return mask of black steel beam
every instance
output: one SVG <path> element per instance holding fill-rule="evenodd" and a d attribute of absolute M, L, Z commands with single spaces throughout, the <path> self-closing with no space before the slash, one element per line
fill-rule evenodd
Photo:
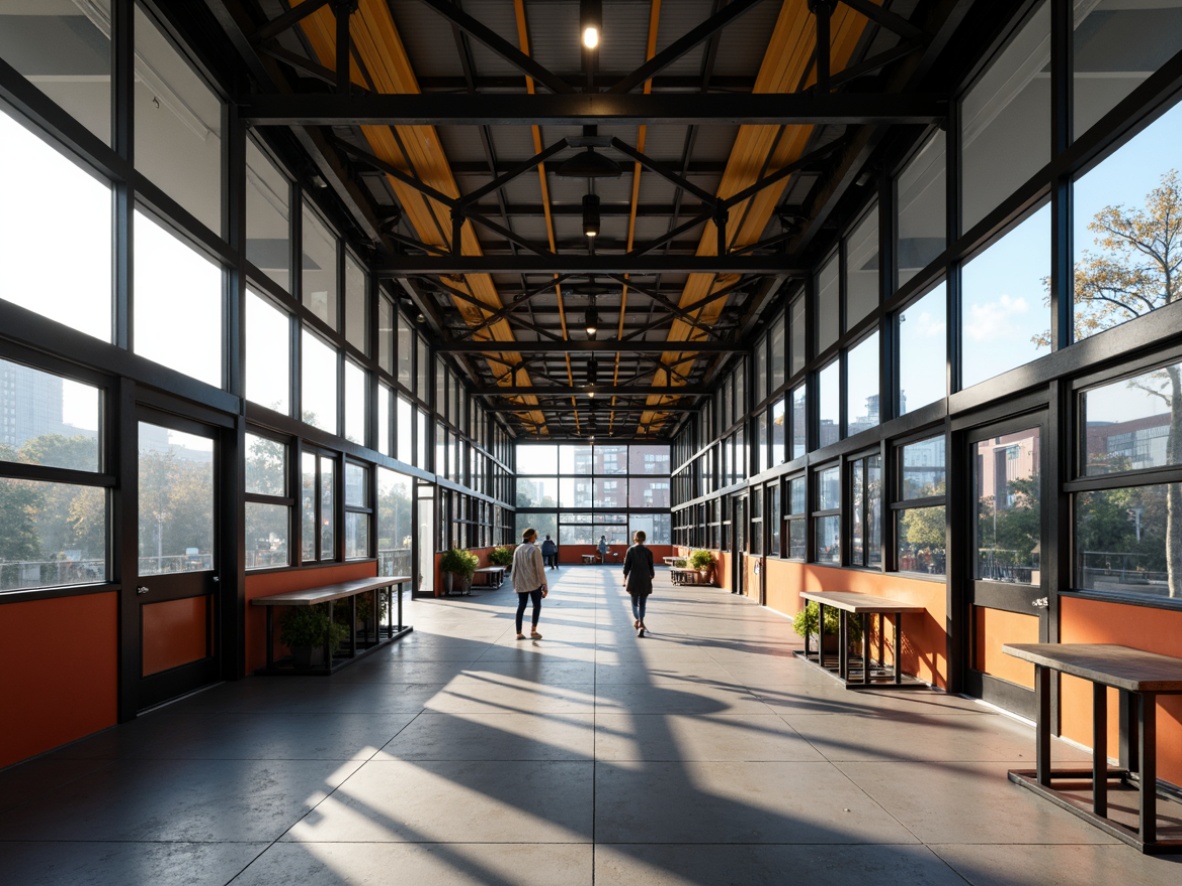
<path fill-rule="evenodd" d="M 749 275 L 779 275 L 806 277 L 810 271 L 808 264 L 787 255 L 757 256 L 593 255 L 502 255 L 479 256 L 391 256 L 373 263 L 372 270 L 378 277 L 396 277 L 410 275 L 489 274 L 532 274 L 579 275 L 705 273 Z"/>
<path fill-rule="evenodd" d="M 614 387 L 603 385 L 596 388 L 596 400 L 605 399 L 611 396 L 707 396 L 717 392 L 717 386 L 704 386 L 656 387 L 652 386 Z M 484 397 L 507 396 L 534 396 L 543 397 L 563 396 L 588 398 L 586 385 L 569 387 L 477 387 L 470 390 L 473 395 Z M 542 408 L 527 404 L 508 404 L 506 408 L 527 410 Z M 653 410 L 659 410 L 660 406 L 654 406 Z"/>
<path fill-rule="evenodd" d="M 533 341 L 478 341 L 442 342 L 435 350 L 440 353 L 553 353 L 597 351 L 608 353 L 745 353 L 747 349 L 736 343 L 692 341 L 615 341 L 572 340 L 551 342 Z"/>
<path fill-rule="evenodd" d="M 295 95 L 242 95 L 235 100 L 241 117 L 253 126 L 409 125 L 470 125 L 715 124 L 724 125 L 863 124 L 931 124 L 945 120 L 947 100 L 929 95 L 795 94 L 724 95 L 665 94 L 661 95 L 579 94 L 571 95 L 402 95 L 372 94 L 355 96 Z"/>

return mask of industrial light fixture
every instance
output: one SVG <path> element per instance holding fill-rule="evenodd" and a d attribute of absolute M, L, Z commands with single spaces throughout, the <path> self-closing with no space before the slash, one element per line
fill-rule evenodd
<path fill-rule="evenodd" d="M 585 48 L 592 50 L 597 48 L 600 42 L 602 22 L 601 0 L 580 0 L 580 29 L 582 42 Z"/>
<path fill-rule="evenodd" d="M 587 367 L 587 380 L 589 386 L 593 386 L 597 383 L 598 363 L 596 359 L 593 356 L 589 361 Z"/>
<path fill-rule="evenodd" d="M 585 315 L 585 330 L 589 338 L 594 338 L 597 333 L 599 320 L 598 313 L 595 302 L 595 296 L 591 295 Z"/>
<path fill-rule="evenodd" d="M 588 194 L 583 197 L 582 208 L 583 234 L 589 238 L 595 238 L 600 233 L 600 198 L 594 194 Z"/>

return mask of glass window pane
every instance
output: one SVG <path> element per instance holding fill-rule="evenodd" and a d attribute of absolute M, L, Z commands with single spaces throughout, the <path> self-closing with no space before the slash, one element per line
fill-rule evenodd
<path fill-rule="evenodd" d="M 961 109 L 962 171 L 962 217 L 964 230 L 970 229 L 1001 201 L 1050 160 L 1051 113 L 1050 100 L 1051 80 L 1044 74 L 1050 61 L 1050 3 L 1043 3 L 1022 31 L 1014 38 L 963 100 Z"/>
<path fill-rule="evenodd" d="M 283 496 L 287 495 L 287 466 L 288 448 L 286 444 L 248 432 L 245 439 L 246 456 L 245 461 L 245 492 L 253 494 Z"/>
<path fill-rule="evenodd" d="M 840 467 L 835 465 L 817 472 L 817 510 L 821 511 L 828 510 L 835 510 L 840 508 Z"/>
<path fill-rule="evenodd" d="M 1083 133 L 1177 52 L 1182 49 L 1182 0 L 1155 0 L 1151 2 L 1121 3 L 1109 1 L 1076 3 L 1073 58 L 1075 80 L 1074 99 L 1074 125 L 1076 138 Z"/>
<path fill-rule="evenodd" d="M 876 204 L 851 233 L 847 242 L 846 255 L 846 328 L 850 329 L 871 312 L 879 303 L 879 242 L 878 209 Z"/>
<path fill-rule="evenodd" d="M 1154 484 L 1146 486 L 1118 488 L 1077 494 L 1074 498 L 1074 567 L 1073 586 L 1082 589 L 1141 595 L 1160 599 L 1181 597 L 1179 570 L 1169 567 L 1178 557 L 1177 530 L 1171 531 L 1170 502 L 1171 497 L 1176 503 L 1182 495 L 1180 484 Z"/>
<path fill-rule="evenodd" d="M 1078 341 L 1150 312 L 1179 299 L 1177 251 L 1182 185 L 1178 172 L 1177 144 L 1182 136 L 1182 104 L 1177 105 L 1074 184 L 1074 337 Z"/>
<path fill-rule="evenodd" d="M 786 398 L 780 398 L 773 403 L 771 410 L 771 438 L 768 467 L 772 467 L 785 461 L 786 425 L 787 417 L 786 408 L 787 402 Z"/>
<path fill-rule="evenodd" d="M 413 464 L 413 419 L 414 411 L 410 402 L 400 395 L 397 399 L 396 429 L 397 441 L 397 449 L 396 458 L 408 464 Z"/>
<path fill-rule="evenodd" d="M 807 525 L 804 518 L 788 521 L 789 544 L 788 557 L 794 560 L 805 560 L 807 553 Z"/>
<path fill-rule="evenodd" d="M 897 285 L 901 286 L 934 260 L 946 246 L 946 177 L 945 134 L 938 130 L 924 145 L 899 176 L 896 184 L 897 204 L 897 236 L 896 245 Z"/>
<path fill-rule="evenodd" d="M 865 566 L 872 568 L 882 568 L 883 516 L 883 493 L 882 460 L 881 456 L 876 455 L 867 459 L 865 497 L 866 533 L 865 531 L 866 551 Z"/>
<path fill-rule="evenodd" d="M 412 478 L 384 468 L 378 468 L 378 575 L 413 575 L 411 555 L 413 537 L 412 518 Z"/>
<path fill-rule="evenodd" d="M 141 422 L 139 426 L 138 495 L 139 526 L 138 530 L 139 576 L 211 570 L 214 564 L 214 445 L 211 439 Z"/>
<path fill-rule="evenodd" d="M 877 426 L 880 422 L 879 361 L 879 333 L 873 332 L 847 353 L 847 434 L 851 436 L 864 430 Z"/>
<path fill-rule="evenodd" d="M 966 388 L 1038 357 L 1036 342 L 1046 337 L 1049 326 L 1049 309 L 1044 302 L 1046 280 L 1050 272 L 1050 208 L 1047 204 L 965 264 L 962 274 L 962 336 L 963 348 L 962 387 Z"/>
<path fill-rule="evenodd" d="M 899 414 L 903 415 L 912 410 L 944 398 L 946 394 L 947 334 L 946 327 L 947 305 L 946 284 L 942 282 L 921 298 L 913 302 L 898 314 L 899 354 Z"/>
<path fill-rule="evenodd" d="M 303 221 L 303 254 L 301 279 L 302 293 L 302 303 L 333 329 L 337 328 L 338 321 L 337 262 L 337 242 L 335 236 L 317 214 L 305 204 L 302 215 Z"/>
<path fill-rule="evenodd" d="M 1175 440 L 1182 422 L 1182 407 L 1179 403 L 1179 379 L 1182 375 L 1182 364 L 1172 364 L 1087 391 L 1081 397 L 1086 433 L 1085 476 L 1095 476 L 1115 472 L 1155 468 L 1182 463 L 1181 448 Z"/>
<path fill-rule="evenodd" d="M 554 539 L 559 546 L 561 555 L 561 545 L 566 544 L 589 543 L 589 531 L 587 541 L 577 541 L 583 531 L 570 527 L 564 526 L 560 532 L 556 513 L 518 513 L 515 517 L 514 543 L 519 542 L 525 529 L 532 528 L 536 530 L 540 538 L 544 538 L 547 533 Z"/>
<path fill-rule="evenodd" d="M 770 364 L 770 380 L 768 394 L 773 393 L 783 386 L 786 380 L 786 363 L 787 357 L 785 335 L 785 318 L 778 315 L 772 323 L 769 338 Z"/>
<path fill-rule="evenodd" d="M 792 390 L 792 449 L 791 458 L 795 459 L 806 454 L 807 450 L 807 429 L 808 425 L 807 412 L 807 385 L 801 384 Z"/>
<path fill-rule="evenodd" d="M 369 354 L 369 316 L 367 282 L 364 269 L 350 254 L 346 253 L 345 260 L 345 332 L 346 340 L 364 354 Z"/>
<path fill-rule="evenodd" d="M 345 438 L 361 445 L 366 445 L 367 383 L 367 372 L 351 361 L 345 360 Z"/>
<path fill-rule="evenodd" d="M 0 359 L 0 460 L 86 471 L 99 471 L 101 466 L 101 443 L 98 431 L 102 399 L 99 389 L 24 365 Z"/>
<path fill-rule="evenodd" d="M 290 517 L 291 509 L 287 506 L 247 501 L 245 505 L 245 540 L 246 570 L 288 566 L 289 562 L 288 550 Z"/>
<path fill-rule="evenodd" d="M 765 524 L 768 530 L 769 546 L 768 555 L 773 556 L 781 556 L 781 531 L 782 525 L 781 502 L 781 489 L 779 483 L 771 483 L 766 488 L 766 500 Z"/>
<path fill-rule="evenodd" d="M 816 280 L 816 296 L 814 304 L 814 320 L 816 351 L 819 354 L 838 340 L 839 332 L 840 306 L 839 269 L 838 256 L 834 255 L 823 266 Z"/>
<path fill-rule="evenodd" d="M 516 482 L 516 506 L 522 508 L 546 507 L 552 509 L 557 508 L 559 499 L 558 482 L 557 477 L 519 477 Z"/>
<path fill-rule="evenodd" d="M 377 410 L 376 420 L 377 424 L 377 445 L 378 451 L 385 455 L 394 456 L 391 447 L 390 407 L 392 391 L 385 383 L 379 383 L 378 387 Z"/>
<path fill-rule="evenodd" d="M 938 436 L 902 446 L 902 456 L 900 492 L 902 500 L 918 499 L 944 494 L 946 486 L 945 441 L 943 436 Z"/>
<path fill-rule="evenodd" d="M 559 482 L 560 493 L 559 498 L 559 504 L 561 508 L 591 508 L 593 504 L 593 490 L 589 477 L 560 477 Z M 563 519 L 567 519 L 566 514 Z"/>
<path fill-rule="evenodd" d="M 314 453 L 304 452 L 301 456 L 301 511 L 302 561 L 316 560 L 317 531 L 317 458 Z"/>
<path fill-rule="evenodd" d="M 331 433 L 337 433 L 337 400 L 338 362 L 336 351 L 318 337 L 304 329 L 301 338 L 301 364 L 302 418 L 304 422 Z"/>
<path fill-rule="evenodd" d="M 248 289 L 246 303 L 245 384 L 247 399 L 286 415 L 290 415 L 290 316 L 271 302 Z"/>
<path fill-rule="evenodd" d="M 974 517 L 976 525 L 975 578 L 1024 584 L 1037 584 L 1040 532 L 1039 450 L 1040 436 L 1037 428 L 979 442 L 975 448 L 974 487 L 978 492 L 978 502 Z"/>
<path fill-rule="evenodd" d="M 670 483 L 668 479 L 632 478 L 629 482 L 628 503 L 629 507 L 640 508 L 662 507 L 667 509 L 670 505 Z"/>
<path fill-rule="evenodd" d="M 290 184 L 284 175 L 252 140 L 247 140 L 246 192 L 246 213 L 247 233 L 246 252 L 248 260 L 286 291 L 291 292 Z"/>
<path fill-rule="evenodd" d="M 806 485 L 804 477 L 798 477 L 788 481 L 788 493 L 786 503 L 789 515 L 802 515 L 806 513 L 807 507 Z"/>
<path fill-rule="evenodd" d="M 626 474 L 628 470 L 628 447 L 623 445 L 599 445 L 594 448 L 595 459 L 593 465 L 593 469 L 596 474 Z"/>
<path fill-rule="evenodd" d="M 137 209 L 134 215 L 134 341 L 137 354 L 217 387 L 222 385 L 223 339 L 222 330 L 223 275 L 221 268 Z"/>
<path fill-rule="evenodd" d="M 837 565 L 841 565 L 840 528 L 840 517 L 836 515 L 816 518 L 816 562 Z"/>
<path fill-rule="evenodd" d="M 616 509 L 628 507 L 627 489 L 628 485 L 627 479 L 597 476 L 591 479 L 594 490 L 594 508 L 609 508 Z"/>
<path fill-rule="evenodd" d="M 753 404 L 761 403 L 768 397 L 767 350 L 767 342 L 766 337 L 761 337 L 755 342 L 754 355 L 754 375 Z"/>
<path fill-rule="evenodd" d="M 790 377 L 795 375 L 804 369 L 807 357 L 806 350 L 806 324 L 805 298 L 801 295 L 793 301 L 790 308 Z"/>
<path fill-rule="evenodd" d="M 368 507 L 368 471 L 364 466 L 351 462 L 347 462 L 345 470 L 345 503 L 347 507 Z"/>
<path fill-rule="evenodd" d="M 518 473 L 527 475 L 532 474 L 558 474 L 558 445 L 545 445 L 517 444 L 516 449 Z"/>
<path fill-rule="evenodd" d="M 865 565 L 865 541 L 863 536 L 865 515 L 865 460 L 859 459 L 851 464 L 850 541 L 850 565 L 861 566 Z"/>
<path fill-rule="evenodd" d="M 0 477 L 0 513 L 4 521 L 4 531 L 0 533 L 0 592 L 106 581 L 108 572 L 107 555 L 107 492 L 104 488 Z"/>
<path fill-rule="evenodd" d="M 659 445 L 646 445 L 639 444 L 629 447 L 629 473 L 638 474 L 667 476 L 670 472 L 670 447 Z"/>
<path fill-rule="evenodd" d="M 137 4 L 134 24 L 135 38 L 135 163 L 137 168 L 212 231 L 221 234 L 222 187 L 221 102 Z"/>
<path fill-rule="evenodd" d="M 413 391 L 413 365 L 415 338 L 406 316 L 399 313 L 397 317 L 397 381 L 408 390 Z"/>
<path fill-rule="evenodd" d="M 335 460 L 323 456 L 319 458 L 320 486 L 319 518 L 320 522 L 320 560 L 330 560 L 335 558 L 335 525 L 334 520 Z"/>
<path fill-rule="evenodd" d="M 946 574 L 946 526 L 945 505 L 931 507 L 906 509 L 897 512 L 897 549 L 898 567 L 900 571 L 942 575 Z"/>
<path fill-rule="evenodd" d="M 669 514 L 630 514 L 628 538 L 626 543 L 630 544 L 635 532 L 639 530 L 646 532 L 646 546 L 672 544 L 672 536 L 671 519 Z"/>
<path fill-rule="evenodd" d="M 369 557 L 369 514 L 353 512 L 347 512 L 345 516 L 345 531 L 346 559 L 357 559 Z"/>
<path fill-rule="evenodd" d="M 416 370 L 417 378 L 416 393 L 419 398 L 425 402 L 429 399 L 430 391 L 429 383 L 430 375 L 430 356 L 426 341 L 416 336 Z"/>
<path fill-rule="evenodd" d="M 0 201 L 0 298 L 109 343 L 112 327 L 112 190 L 40 140 L 0 109 L 0 153 L 8 169 L 21 172 L 5 176 L 3 197 Z M 69 219 L 69 228 L 87 233 L 69 239 L 70 261 L 62 261 L 62 240 L 46 233 L 62 230 L 63 219 Z"/>
<path fill-rule="evenodd" d="M 430 454 L 427 447 L 427 430 L 430 419 L 428 414 L 424 410 L 418 409 L 415 413 L 414 431 L 415 437 L 414 466 L 426 470 L 430 470 Z"/>
<path fill-rule="evenodd" d="M 111 91 L 110 0 L 90 0 L 86 3 L 48 2 L 12 2 L 0 3 L 0 57 L 105 143 L 110 145 Z"/>
<path fill-rule="evenodd" d="M 593 458 L 593 446 L 564 444 L 559 447 L 559 473 L 564 474 L 580 474 L 588 477 L 592 472 Z"/>
<path fill-rule="evenodd" d="M 840 440 L 840 366 L 838 360 L 833 360 L 818 373 L 818 394 L 819 446 L 824 447 Z"/>
<path fill-rule="evenodd" d="M 395 372 L 394 357 L 394 319 L 396 315 L 396 310 L 392 302 L 383 294 L 378 300 L 378 324 L 379 366 L 385 372 L 393 376 Z"/>

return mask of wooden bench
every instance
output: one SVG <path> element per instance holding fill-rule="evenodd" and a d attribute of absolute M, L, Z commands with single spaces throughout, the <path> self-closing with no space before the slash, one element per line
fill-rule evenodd
<path fill-rule="evenodd" d="M 581 555 L 583 564 L 586 565 L 592 565 L 598 561 L 598 554 L 585 554 L 587 553 Z"/>
<path fill-rule="evenodd" d="M 485 567 L 477 568 L 474 573 L 474 578 L 478 575 L 483 578 L 482 586 L 499 588 L 503 585 L 506 569 L 506 567 L 500 566 L 489 566 Z"/>
<path fill-rule="evenodd" d="M 1010 770 L 1008 777 L 1146 854 L 1182 852 L 1182 839 L 1157 839 L 1156 699 L 1158 695 L 1182 695 L 1182 659 L 1112 644 L 1003 644 L 1004 653 L 1035 664 L 1036 720 L 1036 769 Z M 1091 769 L 1051 769 L 1051 738 L 1050 674 L 1054 670 L 1092 682 L 1093 713 L 1093 760 Z M 1139 797 L 1136 829 L 1109 817 L 1108 804 L 1109 781 L 1117 781 L 1123 789 L 1132 787 L 1134 773 Z M 1119 768 L 1108 767 L 1107 687 L 1115 687 L 1121 694 Z M 1090 810 L 1052 787 L 1055 780 L 1092 783 L 1092 802 Z"/>
<path fill-rule="evenodd" d="M 825 664 L 824 650 L 824 611 L 827 606 L 839 610 L 840 616 L 838 639 L 837 674 L 847 688 L 926 687 L 923 682 L 909 678 L 905 680 L 901 670 L 900 625 L 901 615 L 905 613 L 924 614 L 926 610 L 925 606 L 846 591 L 806 591 L 799 594 L 803 600 L 818 603 L 819 646 L 816 656 L 816 663 L 827 670 L 834 670 Z M 892 616 L 894 628 L 893 637 L 893 667 L 889 671 L 883 663 L 884 655 L 882 631 L 880 631 L 877 667 L 872 667 L 869 616 L 876 614 L 883 618 Z M 851 614 L 860 618 L 862 650 L 859 679 L 853 680 L 850 656 L 850 636 L 848 619 Z M 811 661 L 810 638 L 806 635 L 803 657 Z"/>
<path fill-rule="evenodd" d="M 411 580 L 411 576 L 380 576 L 371 578 L 357 579 L 330 585 L 270 595 L 252 600 L 252 605 L 266 607 L 266 660 L 265 673 L 313 673 L 328 674 L 412 631 L 412 627 L 403 625 L 402 599 L 404 583 Z M 333 615 L 333 603 L 348 598 L 351 630 L 346 644 L 347 651 L 335 657 L 329 654 L 326 642 L 324 668 L 298 671 L 293 666 L 279 667 L 274 660 L 274 607 L 303 607 L 327 603 L 330 621 Z M 357 596 L 366 593 L 372 594 L 370 611 L 374 614 L 374 628 L 372 639 L 368 634 L 359 645 L 357 637 Z M 379 619 L 379 594 L 384 591 L 386 606 L 386 626 L 381 625 Z M 395 608 L 392 589 L 397 586 L 396 614 L 398 623 L 394 624 Z"/>
<path fill-rule="evenodd" d="M 663 558 L 665 566 L 672 568 L 685 568 L 687 565 L 687 558 L 683 557 L 667 556 Z"/>

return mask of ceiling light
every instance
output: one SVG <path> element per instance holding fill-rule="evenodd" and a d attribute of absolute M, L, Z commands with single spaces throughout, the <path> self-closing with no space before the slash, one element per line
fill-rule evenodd
<path fill-rule="evenodd" d="M 600 231 L 600 202 L 599 197 L 593 194 L 588 194 L 583 197 L 582 210 L 583 232 L 585 236 L 592 238 L 598 235 Z"/>
<path fill-rule="evenodd" d="M 595 298 L 592 294 L 585 316 L 585 329 L 588 336 L 592 338 L 597 334 L 599 318 L 595 302 Z"/>
<path fill-rule="evenodd" d="M 582 43 L 588 49 L 593 50 L 597 48 L 600 40 L 602 23 L 601 18 L 601 0 L 580 0 L 580 27 Z"/>
<path fill-rule="evenodd" d="M 598 367 L 598 363 L 593 357 L 588 361 L 587 372 L 587 381 L 590 386 L 594 386 L 597 382 Z"/>

